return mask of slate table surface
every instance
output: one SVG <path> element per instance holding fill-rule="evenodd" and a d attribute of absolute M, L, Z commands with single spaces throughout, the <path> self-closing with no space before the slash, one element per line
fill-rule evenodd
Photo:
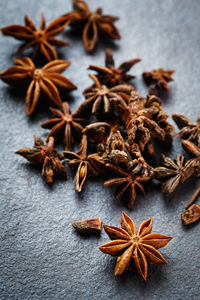
<path fill-rule="evenodd" d="M 158 183 L 148 186 L 146 196 L 138 194 L 133 210 L 128 212 L 122 201 L 114 200 L 113 189 L 103 188 L 103 180 L 87 181 L 83 192 L 79 196 L 74 190 L 73 180 L 70 172 L 68 181 L 56 181 L 52 187 L 47 186 L 37 170 L 22 158 L 13 153 L 23 147 L 32 147 L 34 134 L 45 139 L 47 132 L 38 125 L 50 117 L 47 107 L 38 112 L 30 120 L 25 113 L 24 96 L 14 91 L 4 83 L 0 81 L 0 113 L 1 117 L 0 178 L 1 193 L 0 210 L 0 300 L 68 299 L 199 299 L 200 283 L 200 249 L 199 223 L 186 229 L 181 223 L 180 216 L 187 202 L 198 186 L 198 180 L 189 180 L 168 198 L 162 196 Z M 104 65 L 104 49 L 111 46 L 117 64 L 129 59 L 138 57 L 142 58 L 142 62 L 136 65 L 131 72 L 138 77 L 134 81 L 136 89 L 145 97 L 147 88 L 142 79 L 142 72 L 161 67 L 176 70 L 170 92 L 163 100 L 163 107 L 169 114 L 173 112 L 186 114 L 191 120 L 196 121 L 200 111 L 199 95 L 200 91 L 200 41 L 199 37 L 200 23 L 200 0 L 171 0 L 165 1 L 145 0 L 141 1 L 127 0 L 93 1 L 87 1 L 92 9 L 102 5 L 105 13 L 119 16 L 120 20 L 116 24 L 122 34 L 122 40 L 113 43 L 104 42 L 99 45 L 93 55 L 85 53 L 80 36 L 74 36 L 67 30 L 60 36 L 69 41 L 72 45 L 59 51 L 61 58 L 71 60 L 72 65 L 63 73 L 80 88 L 65 99 L 70 99 L 70 106 L 73 111 L 83 100 L 82 90 L 91 84 L 88 74 L 87 68 L 90 63 Z M 144 220 L 152 216 L 154 217 L 154 226 L 152 230 L 175 237 L 161 252 L 169 262 L 166 266 L 149 266 L 148 277 L 146 283 L 134 272 L 115 277 L 113 273 L 116 259 L 100 252 L 98 246 L 109 240 L 104 231 L 99 237 L 83 238 L 74 231 L 71 224 L 74 220 L 101 216 L 104 224 L 119 226 L 122 209 L 132 217 L 137 226 Z M 12 24 L 23 24 L 24 15 L 28 14 L 38 26 L 40 19 L 40 13 L 44 12 L 48 22 L 71 10 L 71 1 L 63 0 L 18 0 L 12 1 L 0 0 L 0 27 Z M 0 35 L 0 70 L 4 70 L 12 65 L 15 52 L 20 43 L 14 39 Z M 177 138 L 169 155 L 173 158 L 179 152 L 184 153 Z"/>

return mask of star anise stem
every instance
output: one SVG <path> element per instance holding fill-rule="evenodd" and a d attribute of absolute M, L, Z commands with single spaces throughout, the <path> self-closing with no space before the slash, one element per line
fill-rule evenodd
<path fill-rule="evenodd" d="M 200 185 L 195 192 L 190 200 L 186 206 L 186 209 L 190 207 L 196 199 L 200 193 Z"/>

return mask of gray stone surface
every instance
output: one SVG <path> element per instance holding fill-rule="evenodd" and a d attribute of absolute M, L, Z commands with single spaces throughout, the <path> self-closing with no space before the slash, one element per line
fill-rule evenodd
<path fill-rule="evenodd" d="M 48 111 L 43 110 L 30 119 L 25 115 L 24 95 L 20 95 L 0 81 L 0 127 L 1 131 L 0 172 L 1 199 L 0 204 L 0 300 L 66 299 L 199 299 L 200 281 L 199 271 L 200 267 L 200 254 L 199 223 L 187 229 L 181 225 L 180 215 L 186 203 L 198 185 L 197 180 L 189 181 L 172 196 L 166 199 L 162 195 L 157 185 L 148 186 L 146 196 L 138 195 L 133 211 L 127 211 L 122 201 L 116 201 L 113 196 L 113 191 L 103 187 L 101 180 L 87 182 L 83 192 L 79 195 L 73 190 L 73 180 L 70 175 L 67 181 L 56 181 L 52 187 L 46 185 L 39 173 L 24 160 L 12 153 L 22 147 L 33 145 L 32 135 L 36 134 L 44 138 L 47 132 L 38 125 L 49 117 Z M 81 40 L 65 32 L 61 36 L 71 42 L 71 46 L 60 50 L 61 57 L 71 60 L 72 64 L 64 74 L 79 86 L 79 90 L 72 93 L 70 104 L 73 110 L 83 99 L 81 91 L 91 83 L 86 69 L 90 63 L 104 64 L 104 48 L 108 46 L 113 49 L 116 63 L 140 56 L 143 60 L 131 70 L 137 77 L 134 82 L 137 89 L 143 96 L 148 91 L 141 77 L 142 72 L 161 67 L 175 69 L 174 81 L 171 85 L 171 91 L 163 102 L 164 109 L 169 112 L 184 113 L 194 121 L 198 117 L 200 109 L 199 95 L 200 91 L 199 79 L 200 75 L 200 41 L 199 37 L 200 23 L 200 0 L 171 0 L 165 1 L 145 0 L 141 1 L 131 0 L 89 1 L 91 7 L 104 6 L 104 12 L 120 16 L 117 24 L 123 39 L 117 43 L 100 44 L 93 55 L 85 53 Z M 104 224 L 119 225 L 122 209 L 134 219 L 137 226 L 145 219 L 154 216 L 154 230 L 175 237 L 161 252 L 165 256 L 169 263 L 163 266 L 150 266 L 146 283 L 135 274 L 127 273 L 119 277 L 113 275 L 115 258 L 105 255 L 98 250 L 99 245 L 109 240 L 103 231 L 100 237 L 83 238 L 76 233 L 71 225 L 72 221 L 101 215 Z M 40 12 L 44 11 L 48 22 L 71 9 L 71 1 L 56 0 L 18 0 L 12 1 L 0 0 L 0 27 L 15 23 L 22 24 L 24 15 L 28 14 L 38 25 Z M 12 65 L 13 55 L 19 43 L 12 38 L 0 36 L 0 71 Z M 181 149 L 179 140 L 175 140 L 170 156 L 174 157 Z"/>

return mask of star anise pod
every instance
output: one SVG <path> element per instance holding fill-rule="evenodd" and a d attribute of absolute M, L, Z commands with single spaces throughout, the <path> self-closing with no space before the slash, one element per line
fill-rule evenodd
<path fill-rule="evenodd" d="M 65 150 L 70 150 L 72 145 L 74 141 L 74 137 L 80 138 L 82 131 L 84 127 L 82 125 L 86 124 L 87 120 L 83 118 L 80 118 L 75 111 L 71 114 L 69 106 L 67 102 L 63 102 L 62 107 L 62 112 L 61 110 L 50 107 L 50 110 L 55 117 L 47 121 L 40 124 L 43 128 L 51 128 L 51 130 L 48 135 L 47 138 L 47 142 L 49 139 L 49 137 L 53 136 L 57 141 L 62 134 L 64 137 Z"/>
<path fill-rule="evenodd" d="M 98 79 L 94 74 L 90 74 L 90 76 L 94 82 L 94 86 L 92 86 L 84 90 L 83 94 L 86 98 L 84 102 L 81 104 L 80 109 L 88 112 L 88 111 L 100 118 L 107 115 L 111 114 L 112 110 L 112 106 L 111 103 L 113 98 L 120 99 L 121 101 L 124 99 L 128 99 L 131 91 L 131 90 L 135 89 L 132 86 L 124 84 L 125 85 L 118 85 L 114 87 L 110 88 L 104 85 L 101 85 Z"/>
<path fill-rule="evenodd" d="M 116 69 L 113 57 L 112 52 L 110 49 L 106 49 L 106 52 L 105 67 L 101 66 L 97 66 L 92 64 L 89 67 L 90 70 L 94 70 L 98 73 L 97 77 L 101 83 L 106 85 L 109 87 L 115 86 L 115 85 L 128 83 L 131 79 L 135 78 L 136 77 L 126 73 L 136 64 L 142 60 L 139 58 L 133 59 L 125 62 L 120 65 L 118 69 L 117 67 Z"/>
<path fill-rule="evenodd" d="M 75 181 L 75 189 L 77 192 L 81 192 L 85 181 L 88 176 L 90 177 L 94 177 L 98 175 L 97 171 L 94 168 L 90 162 L 89 157 L 88 155 L 87 157 L 87 143 L 88 145 L 87 138 L 87 137 L 84 133 L 81 140 L 80 148 L 81 149 L 77 152 L 64 151 L 63 154 L 68 164 L 71 168 L 76 170 Z"/>
<path fill-rule="evenodd" d="M 151 72 L 144 72 L 143 75 L 144 79 L 146 80 L 148 84 L 152 85 L 153 84 L 159 90 L 164 90 L 169 91 L 170 89 L 168 82 L 175 80 L 170 76 L 176 71 L 174 70 L 165 70 L 162 68 L 154 70 Z"/>
<path fill-rule="evenodd" d="M 41 28 L 37 29 L 30 18 L 31 17 L 25 16 L 25 25 L 12 25 L 1 28 L 2 33 L 5 35 L 11 36 L 18 40 L 24 41 L 24 43 L 18 50 L 16 54 L 20 54 L 22 52 L 27 48 L 34 47 L 33 60 L 39 52 L 45 56 L 48 61 L 53 60 L 58 58 L 57 53 L 53 46 L 61 47 L 70 45 L 69 43 L 58 39 L 54 37 L 62 32 L 64 28 L 68 25 L 69 21 L 68 21 L 63 17 L 58 18 L 53 21 L 46 27 L 44 18 L 44 14 L 42 12 L 41 17 L 41 22 L 40 27 Z"/>
<path fill-rule="evenodd" d="M 180 130 L 178 134 L 176 134 L 176 137 L 178 137 L 189 140 L 190 141 L 195 143 L 199 148 L 200 146 L 200 117 L 198 118 L 196 123 L 194 122 L 193 122 L 185 116 L 181 114 L 172 114 L 172 117 L 175 122 Z"/>
<path fill-rule="evenodd" d="M 69 13 L 65 15 L 66 21 L 70 20 L 70 25 L 77 27 L 77 26 L 84 30 L 82 35 L 84 44 L 86 51 L 93 51 L 98 41 L 100 34 L 102 34 L 107 37 L 113 39 L 120 39 L 120 35 L 117 29 L 114 24 L 115 21 L 118 20 L 118 17 L 107 15 L 102 14 L 102 9 L 98 8 L 93 12 L 91 12 L 88 6 L 85 1 L 77 0 L 73 0 L 73 5 L 74 11 Z"/>
<path fill-rule="evenodd" d="M 183 155 L 179 154 L 178 154 L 176 158 L 173 160 L 170 158 L 163 155 L 162 158 L 161 166 L 158 167 L 154 169 L 155 178 L 160 179 L 158 180 L 164 181 L 162 185 L 162 192 L 166 194 L 169 194 L 175 191 L 175 190 L 179 184 L 179 183 L 183 183 L 196 172 L 197 162 L 193 159 L 191 159 L 185 162 L 185 159 Z"/>
<path fill-rule="evenodd" d="M 153 168 L 152 168 L 145 162 L 143 158 L 139 159 L 138 159 L 127 161 L 125 162 L 125 166 L 121 167 L 113 164 L 107 163 L 106 166 L 111 173 L 112 171 L 112 177 L 115 177 L 104 182 L 104 186 L 108 187 L 117 185 L 118 187 L 115 197 L 118 198 L 124 194 L 126 192 L 128 192 L 127 206 L 130 210 L 133 206 L 135 201 L 136 195 L 136 187 L 138 187 L 145 195 L 144 189 L 142 185 L 142 183 L 146 182 L 152 179 L 153 175 Z"/>
<path fill-rule="evenodd" d="M 57 175 L 65 179 L 67 177 L 67 173 L 65 168 L 61 160 L 62 156 L 57 153 L 54 149 L 54 138 L 50 137 L 47 145 L 45 145 L 43 141 L 38 137 L 34 136 L 34 144 L 33 149 L 29 148 L 25 148 L 21 149 L 14 153 L 21 155 L 26 159 L 33 164 L 42 168 L 42 175 L 47 183 L 52 183 L 54 175 Z"/>
<path fill-rule="evenodd" d="M 43 68 L 39 69 L 36 68 L 33 62 L 30 58 L 27 57 L 23 58 L 15 58 L 14 62 L 15 64 L 14 66 L 1 73 L 0 74 L 0 79 L 1 79 L 8 84 L 17 86 L 18 84 L 25 85 L 26 83 L 30 83 L 27 90 L 25 102 L 26 102 L 26 113 L 30 116 L 35 110 L 42 91 L 51 101 L 54 105 L 58 106 L 62 106 L 62 102 L 59 93 L 58 88 L 68 91 L 73 90 L 77 88 L 70 80 L 63 76 L 59 74 L 65 70 L 70 64 L 70 61 L 59 60 L 55 60 L 46 64 Z"/>
<path fill-rule="evenodd" d="M 166 260 L 157 249 L 164 247 L 171 241 L 172 237 L 163 235 L 158 233 L 151 233 L 153 225 L 153 217 L 141 223 L 139 227 L 137 233 L 135 224 L 132 219 L 123 212 L 122 211 L 121 222 L 121 228 L 114 226 L 103 225 L 105 231 L 109 237 L 113 241 L 103 244 L 99 248 L 103 253 L 112 255 L 113 256 L 118 256 L 115 268 L 115 275 L 120 275 L 129 268 L 131 261 L 133 261 L 137 270 L 139 275 L 146 281 L 147 276 L 148 262 L 151 264 L 157 264 L 159 265 L 168 263 Z"/>

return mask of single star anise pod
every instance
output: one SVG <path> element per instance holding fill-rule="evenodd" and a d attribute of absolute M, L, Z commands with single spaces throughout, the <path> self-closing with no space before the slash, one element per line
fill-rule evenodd
<path fill-rule="evenodd" d="M 64 151 L 63 154 L 68 164 L 72 169 L 76 169 L 75 182 L 75 189 L 77 192 L 81 192 L 85 181 L 88 176 L 93 177 L 97 176 L 98 174 L 90 162 L 89 157 L 88 155 L 87 157 L 87 143 L 88 145 L 87 138 L 87 137 L 84 133 L 81 140 L 80 149 L 80 150 L 76 153 L 68 151 Z"/>
<path fill-rule="evenodd" d="M 18 50 L 16 54 L 20 54 L 22 52 L 27 48 L 34 47 L 33 60 L 39 52 L 43 54 L 46 58 L 49 61 L 57 59 L 57 53 L 53 46 L 61 47 L 70 45 L 69 43 L 55 38 L 55 36 L 61 33 L 65 27 L 69 22 L 64 17 L 60 17 L 51 22 L 46 28 L 45 23 L 43 12 L 41 15 L 41 22 L 39 30 L 36 28 L 29 16 L 25 16 L 25 25 L 12 25 L 1 28 L 2 33 L 5 35 L 11 36 L 18 40 L 25 41 L 25 42 Z"/>
<path fill-rule="evenodd" d="M 50 137 L 47 145 L 45 145 L 43 141 L 38 137 L 34 136 L 34 144 L 33 149 L 29 148 L 25 148 L 21 149 L 14 153 L 21 155 L 26 159 L 33 164 L 42 168 L 42 175 L 47 183 L 52 183 L 54 175 L 58 175 L 58 176 L 63 178 L 67 178 L 67 173 L 65 168 L 61 160 L 62 156 L 57 153 L 54 149 L 54 138 Z"/>
<path fill-rule="evenodd" d="M 132 86 L 124 84 L 125 85 L 118 85 L 114 87 L 110 88 L 104 85 L 101 85 L 97 77 L 93 74 L 89 75 L 93 80 L 95 84 L 95 85 L 88 88 L 84 90 L 83 94 L 86 98 L 86 100 L 81 104 L 80 109 L 83 110 L 88 111 L 97 116 L 102 118 L 104 116 L 109 115 L 112 111 L 112 107 L 111 102 L 113 98 L 120 99 L 121 101 L 124 99 L 128 99 L 131 91 L 131 90 L 135 89 Z"/>
<path fill-rule="evenodd" d="M 154 169 L 154 172 L 155 178 L 165 182 L 162 185 L 162 192 L 166 194 L 169 194 L 175 191 L 175 190 L 179 184 L 179 183 L 183 183 L 190 177 L 195 173 L 197 166 L 197 162 L 193 159 L 191 159 L 185 162 L 185 159 L 183 155 L 179 154 L 178 154 L 176 158 L 173 160 L 170 158 L 163 155 L 162 158 L 161 166 L 158 167 Z"/>
<path fill-rule="evenodd" d="M 14 66 L 1 73 L 0 74 L 0 79 L 8 84 L 17 86 L 17 85 L 21 84 L 22 86 L 28 83 L 29 85 L 27 90 L 25 102 L 26 102 L 26 113 L 30 116 L 35 110 L 42 91 L 51 101 L 54 105 L 58 106 L 62 106 L 62 102 L 59 93 L 58 88 L 68 91 L 73 90 L 77 88 L 70 80 L 63 76 L 59 74 L 65 70 L 70 64 L 70 61 L 59 60 L 55 60 L 46 64 L 43 68 L 39 69 L 36 68 L 32 60 L 27 57 L 22 58 L 15 58 L 14 62 L 15 64 Z"/>
<path fill-rule="evenodd" d="M 105 67 L 101 66 L 97 66 L 92 64 L 89 67 L 90 70 L 94 70 L 98 73 L 97 77 L 101 83 L 106 85 L 109 87 L 115 86 L 115 85 L 128 83 L 131 79 L 135 78 L 136 77 L 126 73 L 136 64 L 142 60 L 139 58 L 133 59 L 125 62 L 120 65 L 118 69 L 117 67 L 116 69 L 113 57 L 112 52 L 110 49 L 106 49 L 106 52 Z"/>
<path fill-rule="evenodd" d="M 137 233 L 135 224 L 132 219 L 123 212 L 122 211 L 121 222 L 121 228 L 114 226 L 103 225 L 105 231 L 109 237 L 113 241 L 103 244 L 99 248 L 103 253 L 112 255 L 113 256 L 118 256 L 115 268 L 115 275 L 120 275 L 129 268 L 131 262 L 133 261 L 137 270 L 139 275 L 146 281 L 147 275 L 148 263 L 162 265 L 160 264 L 165 264 L 168 262 L 166 260 L 157 249 L 164 247 L 171 241 L 172 237 L 163 235 L 158 233 L 151 233 L 153 225 L 153 217 L 141 223 L 139 227 Z"/>
<path fill-rule="evenodd" d="M 153 169 L 145 162 L 143 158 L 138 158 L 140 159 L 131 160 L 127 161 L 123 167 L 123 168 L 119 166 L 113 164 L 107 163 L 106 166 L 108 168 L 109 172 L 112 172 L 112 176 L 113 178 L 115 174 L 115 178 L 108 179 L 108 180 L 104 182 L 104 186 L 108 187 L 117 185 L 118 187 L 115 197 L 118 198 L 124 194 L 126 192 L 128 192 L 127 206 L 130 210 L 133 206 L 135 201 L 136 195 L 136 187 L 138 187 L 145 195 L 144 189 L 142 185 L 143 182 L 146 182 L 152 179 L 153 175 Z"/>
<path fill-rule="evenodd" d="M 200 117 L 198 118 L 196 123 L 190 120 L 185 116 L 181 114 L 172 114 L 172 117 L 175 122 L 180 130 L 178 134 L 176 134 L 176 137 L 180 137 L 181 138 L 186 139 L 196 144 L 197 144 L 198 147 L 200 147 Z"/>
<path fill-rule="evenodd" d="M 113 39 L 120 39 L 120 35 L 117 29 L 114 24 L 114 21 L 118 20 L 118 17 L 113 16 L 109 15 L 102 15 L 102 8 L 98 8 L 93 12 L 91 12 L 88 6 L 85 1 L 77 0 L 73 0 L 73 5 L 74 11 L 69 13 L 65 15 L 66 21 L 70 20 L 70 25 L 80 27 L 83 31 L 82 35 L 84 44 L 86 51 L 93 51 L 98 41 L 100 33 L 107 37 Z"/>
<path fill-rule="evenodd" d="M 64 137 L 65 150 L 71 150 L 71 147 L 74 141 L 74 137 L 80 138 L 83 129 L 83 125 L 87 123 L 87 120 L 83 118 L 80 118 L 75 111 L 71 114 L 69 106 L 67 102 L 63 102 L 62 107 L 62 112 L 61 110 L 50 107 L 50 110 L 55 117 L 47 121 L 40 124 L 43 128 L 51 128 L 51 130 L 48 135 L 47 138 L 47 142 L 49 139 L 49 137 L 53 136 L 57 141 L 62 134 Z"/>
<path fill-rule="evenodd" d="M 164 141 L 165 137 L 165 130 L 159 126 L 157 122 L 156 123 L 156 118 L 160 112 L 160 108 L 157 104 L 157 99 L 156 101 L 156 105 L 152 102 L 150 106 L 148 100 L 140 96 L 136 91 L 132 90 L 131 95 L 128 99 L 128 101 L 124 101 L 124 99 L 119 98 L 112 98 L 112 102 L 116 110 L 119 114 L 122 120 L 122 121 L 126 128 L 128 138 L 129 150 L 132 154 L 131 148 L 136 142 L 139 146 L 141 151 L 144 151 L 146 147 L 151 140 L 152 137 Z"/>
<path fill-rule="evenodd" d="M 164 90 L 169 91 L 170 89 L 168 82 L 175 80 L 170 76 L 176 71 L 174 70 L 165 70 L 162 68 L 159 69 L 154 70 L 151 72 L 144 72 L 143 75 L 144 79 L 146 80 L 148 84 L 153 85 L 159 90 Z"/>

